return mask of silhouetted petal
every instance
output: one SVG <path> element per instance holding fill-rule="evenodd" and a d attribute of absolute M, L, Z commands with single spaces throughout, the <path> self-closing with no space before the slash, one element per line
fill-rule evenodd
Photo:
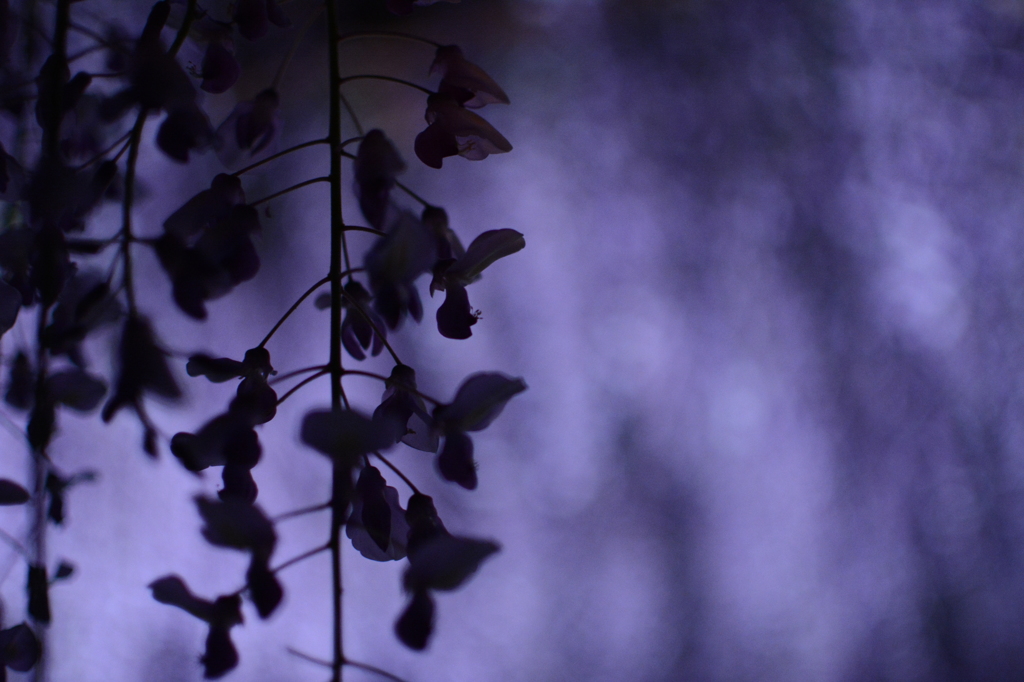
<path fill-rule="evenodd" d="M 149 584 L 154 599 L 158 602 L 178 607 L 184 610 L 197 618 L 209 623 L 214 620 L 214 604 L 208 600 L 197 597 L 189 589 L 185 582 L 178 575 L 168 575 Z"/>
<path fill-rule="evenodd" d="M 371 452 L 387 448 L 394 444 L 387 428 L 351 410 L 315 410 L 306 414 L 301 429 L 301 438 L 306 444 L 324 454 L 345 462 L 353 463 L 359 458 Z"/>
<path fill-rule="evenodd" d="M 103 275 L 95 271 L 88 270 L 76 273 L 64 287 L 53 311 L 50 324 L 44 329 L 43 342 L 52 355 L 67 355 L 72 362 L 82 366 L 80 344 L 94 330 L 119 320 L 122 314 L 122 305 L 112 292 Z"/>
<path fill-rule="evenodd" d="M 458 154 L 470 160 L 482 160 L 490 154 L 510 152 L 513 146 L 483 118 L 461 106 L 456 98 L 449 94 L 439 93 L 428 96 L 426 119 L 429 127 L 417 136 L 414 146 L 417 155 L 426 165 L 441 169 L 443 158 Z"/>
<path fill-rule="evenodd" d="M 190 199 L 166 219 L 163 225 L 165 232 L 190 245 L 193 237 L 210 228 L 227 215 L 233 206 L 246 203 L 241 181 L 238 177 L 226 174 L 219 174 L 213 178 L 210 188 L 202 191 Z"/>
<path fill-rule="evenodd" d="M 221 161 L 230 168 L 243 157 L 252 158 L 267 147 L 275 139 L 280 128 L 279 96 L 275 89 L 262 90 L 253 100 L 239 102 L 225 121 L 218 127 L 217 134 L 223 143 L 218 152 Z"/>
<path fill-rule="evenodd" d="M 478 483 L 475 462 L 473 458 L 473 444 L 471 439 L 464 433 L 457 431 L 446 434 L 443 448 L 436 460 L 437 468 L 444 479 L 456 483 L 469 490 L 475 489 Z"/>
<path fill-rule="evenodd" d="M 206 640 L 205 651 L 201 659 L 204 669 L 204 679 L 216 679 L 221 677 L 237 666 L 239 659 L 237 651 L 230 637 L 229 628 L 216 626 L 211 626 Z"/>
<path fill-rule="evenodd" d="M 269 29 L 268 2 L 274 2 L 274 0 L 238 0 L 233 18 L 242 36 L 248 40 L 253 41 L 265 36 Z"/>
<path fill-rule="evenodd" d="M 231 51 L 221 41 L 211 41 L 208 45 L 202 63 L 200 71 L 202 78 L 200 89 L 213 94 L 223 93 L 235 84 L 241 72 L 241 67 Z"/>
<path fill-rule="evenodd" d="M 231 402 L 229 410 L 244 417 L 247 422 L 254 426 L 268 422 L 276 415 L 277 403 L 277 395 L 264 378 L 251 376 L 244 379 L 239 385 L 236 397 Z"/>
<path fill-rule="evenodd" d="M 249 504 L 254 503 L 258 496 L 258 487 L 252 476 L 250 467 L 227 464 L 223 467 L 222 474 L 223 488 L 217 492 L 218 498 L 222 500 L 234 499 Z"/>
<path fill-rule="evenodd" d="M 402 211 L 390 227 L 387 235 L 378 239 L 367 253 L 364 260 L 374 298 L 374 307 L 390 329 L 396 329 L 407 313 L 417 321 L 422 320 L 422 305 L 414 282 L 421 275 L 429 271 L 435 260 L 436 247 L 429 231 L 416 216 L 407 211 Z"/>
<path fill-rule="evenodd" d="M 465 286 L 477 280 L 483 270 L 498 259 L 510 255 L 519 251 L 525 247 L 525 240 L 522 234 L 512 229 L 498 229 L 484 232 L 474 239 L 463 256 L 457 259 L 444 273 L 444 278 L 447 283 Z"/>
<path fill-rule="evenodd" d="M 201 496 L 196 498 L 197 507 L 205 523 L 201 531 L 206 540 L 216 546 L 252 551 L 261 556 L 267 557 L 271 554 L 276 543 L 276 535 L 273 525 L 259 508 L 238 500 L 215 500 Z"/>
<path fill-rule="evenodd" d="M 8 479 L 0 479 L 0 505 L 19 505 L 27 502 L 31 499 L 31 495 L 24 487 Z"/>
<path fill-rule="evenodd" d="M 157 345 L 148 320 L 138 315 L 131 315 L 126 320 L 122 333 L 119 351 L 119 368 L 115 392 L 104 407 L 102 417 L 104 421 L 110 421 L 117 412 L 125 405 L 137 406 L 144 393 L 151 393 L 164 398 L 173 399 L 179 398 L 181 393 L 166 363 L 166 354 Z"/>
<path fill-rule="evenodd" d="M 37 663 L 41 655 L 41 647 L 37 637 L 27 624 L 22 623 L 10 628 L 0 631 L 0 658 L 5 666 L 19 672 L 27 672 Z"/>
<path fill-rule="evenodd" d="M 251 431 L 252 425 L 239 415 L 229 412 L 217 416 L 208 422 L 195 434 L 184 432 L 177 433 L 171 440 L 170 445 L 171 451 L 189 471 L 200 471 L 210 466 L 221 466 L 227 463 L 226 447 L 228 442 L 242 434 Z"/>
<path fill-rule="evenodd" d="M 31 565 L 28 570 L 27 590 L 28 594 L 28 614 L 36 621 L 42 623 L 49 623 L 51 619 L 51 614 L 48 590 L 49 590 L 49 583 L 45 566 Z"/>
<path fill-rule="evenodd" d="M 409 559 L 410 563 L 404 577 L 404 583 L 406 590 L 413 592 L 424 590 L 454 590 L 464 583 L 478 568 L 483 561 L 501 548 L 495 542 L 453 536 L 445 533 L 439 533 L 410 552 Z"/>
<path fill-rule="evenodd" d="M 461 0 L 386 0 L 386 6 L 389 12 L 398 15 L 405 15 L 410 14 L 413 10 L 414 6 L 428 6 L 441 1 L 456 4 Z"/>
<path fill-rule="evenodd" d="M 55 401 L 77 411 L 87 412 L 97 407 L 105 394 L 107 389 L 105 382 L 101 379 L 93 376 L 80 369 L 76 368 L 55 373 L 46 378 L 48 392 Z"/>
<path fill-rule="evenodd" d="M 59 580 L 65 580 L 71 577 L 75 571 L 74 565 L 64 560 L 61 560 L 58 565 L 56 570 L 53 575 L 52 582 L 55 582 Z"/>
<path fill-rule="evenodd" d="M 186 365 L 186 371 L 188 375 L 193 377 L 202 376 L 215 383 L 222 383 L 234 378 L 241 377 L 245 371 L 245 365 L 239 361 L 227 358 L 216 358 L 203 354 L 197 354 L 190 357 Z"/>
<path fill-rule="evenodd" d="M 398 364 L 393 367 L 391 374 L 386 382 L 381 404 L 376 409 L 373 416 L 374 421 L 393 429 L 395 442 L 402 441 L 414 448 L 429 452 L 436 452 L 438 440 L 430 427 L 431 419 L 425 408 L 423 400 L 415 393 L 416 385 L 415 371 L 406 365 Z"/>
<path fill-rule="evenodd" d="M 47 514 L 50 521 L 57 525 L 62 525 L 65 519 L 65 506 L 64 497 L 67 490 L 80 483 L 95 481 L 96 473 L 90 470 L 85 470 L 68 477 L 63 477 L 52 470 L 47 474 L 44 484 L 45 489 L 49 497 L 49 502 Z"/>
<path fill-rule="evenodd" d="M 380 129 L 374 129 L 367 132 L 358 149 L 353 165 L 355 180 L 355 188 L 361 210 L 370 225 L 378 229 L 383 229 L 389 206 L 390 191 L 395 186 L 395 177 L 406 169 L 404 162 L 391 142 Z"/>
<path fill-rule="evenodd" d="M 382 551 L 376 540 L 371 537 L 363 521 L 363 501 L 358 495 L 353 502 L 351 515 L 346 525 L 346 533 L 355 549 L 368 559 L 381 562 L 401 559 L 406 556 L 409 528 L 405 518 L 405 513 L 401 506 L 397 489 L 387 485 L 383 491 L 383 496 L 390 508 L 390 526 L 389 541 L 386 549 Z"/>
<path fill-rule="evenodd" d="M 405 516 L 409 529 L 407 544 L 407 552 L 412 555 L 428 542 L 438 535 L 445 535 L 449 534 L 438 515 L 431 497 L 415 492 L 408 500 Z"/>
<path fill-rule="evenodd" d="M 436 313 L 437 326 L 441 335 L 453 339 L 466 339 L 472 335 L 471 327 L 477 323 L 479 317 L 471 308 L 465 287 L 453 284 L 448 284 L 445 301 L 438 309 Z"/>
<path fill-rule="evenodd" d="M 18 351 L 11 366 L 8 384 L 4 400 L 15 409 L 26 410 L 31 408 L 34 399 L 35 381 L 34 373 L 28 356 L 22 351 Z"/>
<path fill-rule="evenodd" d="M 171 158 L 182 163 L 188 163 L 191 150 L 201 151 L 209 148 L 215 139 L 213 130 L 206 116 L 198 106 L 176 108 L 170 112 L 159 128 L 156 140 L 158 147 Z"/>
<path fill-rule="evenodd" d="M 354 280 L 345 285 L 344 290 L 346 294 L 345 301 L 347 312 L 342 324 L 341 335 L 344 348 L 355 360 L 364 360 L 366 356 L 363 349 L 370 349 L 373 356 L 379 355 L 383 348 L 383 338 L 375 332 L 374 327 L 382 334 L 386 336 L 386 324 L 376 313 L 371 306 L 372 298 L 368 291 L 358 282 Z"/>
<path fill-rule="evenodd" d="M 421 214 L 421 221 L 432 233 L 437 247 L 436 256 L 436 261 L 453 260 L 460 258 L 465 254 L 465 250 L 459 238 L 450 227 L 447 212 L 442 208 L 428 205 Z"/>
<path fill-rule="evenodd" d="M 512 378 L 500 373 L 484 373 L 475 374 L 466 379 L 458 390 L 452 403 L 437 407 L 434 414 L 435 423 L 444 425 L 446 431 L 476 431 L 484 429 L 500 414 L 508 400 L 528 388 L 521 378 Z"/>
<path fill-rule="evenodd" d="M 426 646 L 433 631 L 434 623 L 435 605 L 433 599 L 425 589 L 414 592 L 409 603 L 395 624 L 395 632 L 400 641 L 411 649 L 418 650 L 423 650 Z"/>
<path fill-rule="evenodd" d="M 51 397 L 45 391 L 42 395 L 37 396 L 37 400 L 32 409 L 26 429 L 26 434 L 30 445 L 35 452 L 43 452 L 51 440 L 55 430 L 55 406 Z"/>
<path fill-rule="evenodd" d="M 478 66 L 466 60 L 460 48 L 454 45 L 439 47 L 430 70 L 431 74 L 439 72 L 443 75 L 437 91 L 454 96 L 459 103 L 468 108 L 479 108 L 492 103 L 509 103 L 508 97 L 492 78 Z"/>
<path fill-rule="evenodd" d="M 272 614 L 283 599 L 283 590 L 275 575 L 268 567 L 265 558 L 253 555 L 246 577 L 250 597 L 256 607 L 260 617 L 266 619 Z"/>
<path fill-rule="evenodd" d="M 390 543 L 391 529 L 391 508 L 384 496 L 386 481 L 375 467 L 368 465 L 363 467 L 356 484 L 356 489 L 361 505 L 360 523 L 381 550 L 386 551 Z"/>

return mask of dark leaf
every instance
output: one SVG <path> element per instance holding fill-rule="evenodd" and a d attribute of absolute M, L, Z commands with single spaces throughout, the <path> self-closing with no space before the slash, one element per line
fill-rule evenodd
<path fill-rule="evenodd" d="M 477 373 L 466 379 L 458 390 L 451 404 L 440 406 L 434 412 L 435 423 L 444 425 L 446 431 L 477 431 L 486 428 L 502 411 L 506 403 L 513 397 L 527 388 L 522 379 L 509 377 L 500 373 Z"/>
<path fill-rule="evenodd" d="M 456 483 L 469 490 L 474 490 L 477 486 L 476 464 L 473 458 L 473 442 L 464 432 L 454 431 L 446 435 L 443 449 L 436 459 L 437 468 L 444 479 Z"/>
<path fill-rule="evenodd" d="M 272 523 L 259 508 L 238 500 L 214 500 L 200 496 L 196 498 L 197 506 L 205 524 L 201 532 L 208 542 L 216 546 L 252 551 L 260 556 L 269 557 L 276 542 L 276 534 Z"/>
<path fill-rule="evenodd" d="M 6 506 L 11 505 L 19 505 L 28 502 L 31 498 L 30 493 L 22 486 L 8 479 L 0 479 L 0 505 Z"/>
<path fill-rule="evenodd" d="M 41 646 L 35 634 L 27 624 L 22 623 L 0 632 L 0 656 L 4 665 L 18 672 L 27 672 L 37 663 L 41 655 Z"/>
<path fill-rule="evenodd" d="M 433 599 L 426 590 L 421 590 L 414 593 L 408 605 L 396 623 L 395 628 L 396 635 L 402 643 L 414 650 L 423 650 L 426 646 L 433 631 L 434 623 L 435 605 Z"/>
<path fill-rule="evenodd" d="M 499 546 L 493 542 L 453 536 L 446 533 L 439 533 L 415 549 L 409 556 L 410 564 L 404 576 L 405 589 L 413 592 L 421 590 L 454 590 L 464 583 L 478 568 L 485 559 L 499 550 Z"/>
<path fill-rule="evenodd" d="M 51 621 L 51 615 L 48 590 L 49 584 L 45 566 L 33 565 L 29 567 L 27 587 L 28 595 L 28 614 L 36 621 L 47 624 Z"/>
<path fill-rule="evenodd" d="M 55 401 L 77 411 L 86 412 L 96 408 L 106 393 L 107 388 L 104 381 L 76 368 L 55 373 L 46 378 L 48 393 Z"/>

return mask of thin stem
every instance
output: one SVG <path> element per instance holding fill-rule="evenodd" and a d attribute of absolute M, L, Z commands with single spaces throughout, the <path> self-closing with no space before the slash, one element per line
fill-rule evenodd
<path fill-rule="evenodd" d="M 195 14 L 197 0 L 187 0 L 186 10 L 183 22 L 168 52 L 170 56 L 174 57 L 182 46 L 189 33 Z"/>
<path fill-rule="evenodd" d="M 130 132 L 125 133 L 109 146 L 107 148 L 93 156 L 92 158 L 76 167 L 75 170 L 82 170 L 90 166 L 99 161 L 116 147 L 126 142 L 131 137 L 131 130 Z"/>
<path fill-rule="evenodd" d="M 395 682 L 407 682 L 406 680 L 384 670 L 371 665 L 351 660 L 352 659 L 347 659 L 343 662 L 347 665 L 373 673 Z"/>
<path fill-rule="evenodd" d="M 280 565 L 272 569 L 271 572 L 275 574 L 291 566 L 320 553 L 330 548 L 329 542 L 324 544 L 286 561 Z"/>
<path fill-rule="evenodd" d="M 297 33 L 289 51 L 281 63 L 270 87 L 276 91 L 287 69 L 298 50 L 306 33 L 319 16 L 322 8 L 318 8 L 312 12 L 307 20 Z"/>
<path fill-rule="evenodd" d="M 406 80 L 389 76 L 374 74 L 358 74 L 341 78 L 337 82 L 339 86 L 357 80 L 376 80 L 397 83 L 420 91 L 428 95 L 432 95 L 437 93 L 427 88 Z"/>
<path fill-rule="evenodd" d="M 381 236 L 386 236 L 387 233 L 370 227 L 350 225 L 347 225 L 343 228 L 345 232 L 352 231 L 365 232 Z"/>
<path fill-rule="evenodd" d="M 10 545 L 14 549 L 26 559 L 24 560 L 31 562 L 31 556 L 29 552 L 19 540 L 0 528 L 0 539 L 2 539 Z"/>
<path fill-rule="evenodd" d="M 132 206 L 134 197 L 135 177 L 141 134 L 146 121 L 147 111 L 143 109 L 139 113 L 130 135 L 128 158 L 126 166 L 124 182 L 124 195 L 122 205 L 122 229 L 121 233 L 122 243 L 121 252 L 123 268 L 122 279 L 130 313 L 134 313 L 136 306 L 135 295 L 132 278 L 133 277 L 130 246 L 132 241 L 131 220 Z"/>
<path fill-rule="evenodd" d="M 327 365 L 319 365 L 317 366 L 312 366 L 292 371 L 271 380 L 269 383 L 276 384 L 299 375 L 314 371 L 327 370 Z"/>
<path fill-rule="evenodd" d="M 329 669 L 333 668 L 331 663 L 304 653 L 288 646 L 285 650 L 290 654 L 307 661 Z"/>
<path fill-rule="evenodd" d="M 277 400 L 277 404 L 279 405 L 284 402 L 287 398 L 307 384 L 320 377 L 327 375 L 330 371 L 324 370 L 316 373 L 300 382 L 289 390 Z"/>
<path fill-rule="evenodd" d="M 326 144 L 329 140 L 322 138 L 305 142 L 276 153 L 241 169 L 231 174 L 237 177 L 276 159 L 296 151 L 312 146 L 320 144 Z"/>
<path fill-rule="evenodd" d="M 368 38 L 390 38 L 403 39 L 428 45 L 437 48 L 442 47 L 442 44 L 432 40 L 411 34 L 399 32 L 385 31 L 360 31 L 343 35 L 338 38 L 339 43 L 357 39 Z"/>
<path fill-rule="evenodd" d="M 318 281 L 304 292 L 292 305 L 277 322 L 258 345 L 258 349 L 264 347 L 266 344 L 294 311 L 298 308 L 301 303 L 324 284 L 330 281 L 329 275 Z"/>
<path fill-rule="evenodd" d="M 288 187 L 273 194 L 250 203 L 249 206 L 256 206 L 267 202 L 278 197 L 296 190 L 309 185 L 321 182 L 330 182 L 331 178 L 327 176 L 323 176 L 307 180 Z"/>
<path fill-rule="evenodd" d="M 329 509 L 331 505 L 330 501 L 316 505 L 306 507 L 283 513 L 271 519 L 271 521 L 275 524 L 282 521 L 323 510 Z"/>
<path fill-rule="evenodd" d="M 349 268 L 342 207 L 341 124 L 341 97 L 338 55 L 337 5 L 333 0 L 327 0 L 327 22 L 329 97 L 329 127 L 328 136 L 331 145 L 330 166 L 330 236 L 331 241 L 330 264 L 331 299 L 329 363 L 331 378 L 331 401 L 333 410 L 340 411 L 343 394 L 341 378 L 343 369 L 341 349 L 342 277 L 342 251 Z M 345 521 L 347 492 L 351 487 L 351 470 L 345 463 L 332 459 L 332 509 L 329 541 L 332 567 L 332 636 L 333 649 L 331 682 L 342 682 L 344 661 L 343 626 L 343 585 L 341 539 L 341 528 Z"/>
<path fill-rule="evenodd" d="M 378 458 L 390 469 L 395 473 L 403 480 L 413 493 L 419 494 L 419 490 L 405 474 L 386 458 L 378 452 L 372 453 Z"/>

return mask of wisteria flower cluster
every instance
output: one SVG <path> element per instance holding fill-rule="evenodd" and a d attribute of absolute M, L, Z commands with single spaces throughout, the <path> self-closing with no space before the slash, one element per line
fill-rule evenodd
<path fill-rule="evenodd" d="M 468 339 L 482 319 L 467 291 L 496 262 L 526 247 L 517 230 L 486 225 L 465 234 L 442 207 L 422 198 L 400 182 L 410 152 L 429 168 L 441 169 L 445 158 L 484 159 L 513 147 L 477 110 L 510 101 L 503 89 L 459 48 L 400 32 L 343 32 L 336 0 L 283 3 L 276 0 L 158 0 L 138 31 L 101 23 L 71 0 L 53 0 L 48 18 L 4 0 L 0 7 L 0 111 L 16 134 L 0 139 L 0 336 L 10 332 L 2 396 L 10 419 L 22 428 L 33 474 L 27 484 L 0 478 L 0 504 L 29 509 L 33 527 L 24 543 L 3 533 L 26 560 L 25 622 L 0 629 L 0 680 L 8 668 L 45 678 L 51 588 L 74 575 L 73 564 L 46 556 L 46 528 L 68 523 L 73 488 L 98 480 L 93 470 L 67 471 L 59 463 L 67 446 L 60 429 L 65 410 L 138 422 L 138 449 L 153 458 L 166 452 L 196 477 L 214 469 L 222 481 L 217 494 L 194 497 L 203 536 L 211 546 L 244 554 L 248 564 L 237 591 L 212 596 L 173 572 L 151 582 L 152 597 L 198 619 L 207 633 L 205 650 L 196 656 L 206 678 L 223 677 L 240 664 L 231 633 L 244 625 L 246 602 L 262 620 L 278 612 L 288 588 L 280 573 L 298 562 L 329 553 L 332 564 L 333 650 L 323 663 L 338 682 L 346 665 L 398 678 L 345 655 L 342 634 L 341 548 L 345 541 L 369 561 L 405 561 L 401 586 L 408 600 L 394 621 L 394 634 L 411 649 L 426 649 L 434 632 L 438 595 L 462 587 L 500 544 L 448 531 L 427 489 L 450 484 L 474 491 L 480 478 L 472 435 L 489 427 L 526 383 L 496 370 L 471 374 L 447 401 L 418 386 L 416 369 L 401 360 L 392 343 L 407 325 L 423 322 L 424 292 L 445 294 L 432 322 L 445 339 Z M 259 206 L 318 182 L 330 184 L 330 266 L 241 359 L 194 351 L 183 368 L 190 378 L 235 385 L 234 395 L 220 412 L 169 438 L 148 412 L 152 400 L 174 405 L 194 383 L 184 384 L 158 332 L 168 314 L 208 321 L 211 303 L 259 276 L 261 222 L 274 219 Z M 298 433 L 302 444 L 331 469 L 331 497 L 301 509 L 272 514 L 262 508 L 255 470 L 269 457 L 260 436 L 267 427 Z M 290 59 L 316 29 L 326 41 L 329 124 L 325 135 L 277 152 Z M 144 196 L 138 161 L 155 124 L 155 146 L 172 163 L 185 164 L 206 153 L 223 165 L 200 192 L 176 205 L 155 230 L 135 225 L 135 206 Z M 409 86 L 425 94 L 425 128 L 412 140 L 394 141 L 381 129 L 364 130 L 344 91 L 373 80 Z M 421 73 L 440 80 L 431 88 L 385 74 L 341 74 L 337 46 L 348 39 L 415 40 L 430 48 Z M 287 354 L 268 351 L 268 343 L 307 297 L 330 318 L 322 365 L 295 369 Z M 254 200 L 246 178 L 292 152 L 315 147 L 325 151 L 331 171 Z M 277 555 L 280 519 L 319 511 L 329 511 L 328 542 L 282 562 Z M 273 81 L 252 86 L 238 41 L 292 43 Z M 167 279 L 172 304 L 145 309 L 136 297 L 135 267 L 141 250 L 150 250 Z M 297 391 L 328 383 L 331 398 L 296 425 L 279 424 L 278 406 Z M 415 484 L 389 457 L 403 447 L 431 458 L 438 479 Z M 344 390 L 350 376 L 371 377 L 381 382 L 380 402 L 357 406 Z M 105 376 L 90 356 L 99 340 L 113 338 L 113 375 Z M 394 15 L 407 15 L 437 0 L 376 0 Z M 237 102 L 223 121 L 211 121 L 206 105 L 226 92 Z M 343 215 L 342 194 L 351 190 L 362 214 L 362 224 Z M 352 231 L 370 233 L 374 240 L 362 253 L 350 249 L 347 238 Z M 390 371 L 380 374 L 359 363 L 389 357 Z M 199 58 L 189 62 L 178 54 L 186 46 Z"/>

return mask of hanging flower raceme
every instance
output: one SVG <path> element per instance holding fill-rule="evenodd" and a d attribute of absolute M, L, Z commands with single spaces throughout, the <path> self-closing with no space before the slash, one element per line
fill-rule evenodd
<path fill-rule="evenodd" d="M 490 154 L 510 152 L 513 146 L 486 120 L 462 106 L 457 96 L 449 93 L 437 93 L 429 96 L 425 118 L 429 126 L 415 138 L 414 150 L 422 162 L 433 168 L 441 168 L 445 157 L 459 155 L 470 160 L 482 160 Z"/>

